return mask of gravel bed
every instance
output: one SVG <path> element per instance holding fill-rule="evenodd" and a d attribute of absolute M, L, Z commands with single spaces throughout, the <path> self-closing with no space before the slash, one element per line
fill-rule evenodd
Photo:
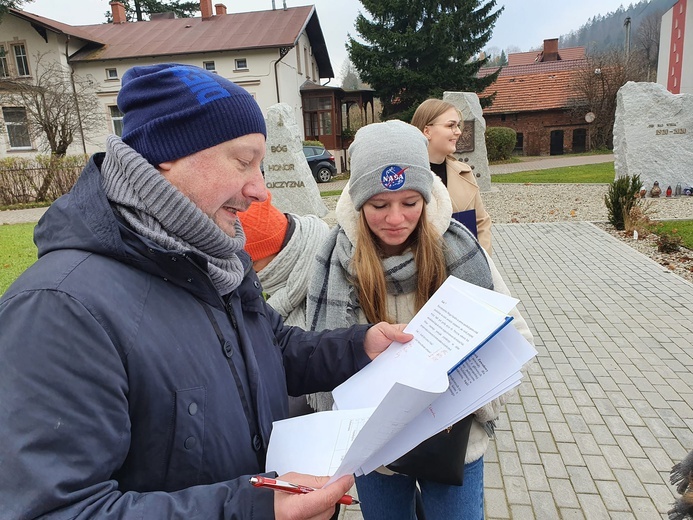
<path fill-rule="evenodd" d="M 609 187 L 605 184 L 509 184 L 493 183 L 491 191 L 482 193 L 482 199 L 494 223 L 526 223 L 572 221 L 589 221 L 676 274 L 693 283 L 693 251 L 683 248 L 677 253 L 658 253 L 656 244 L 657 236 L 653 234 L 634 240 L 632 236 L 625 236 L 625 233 L 616 231 L 608 222 L 608 214 L 603 199 Z M 693 197 L 680 197 L 647 199 L 647 203 L 650 207 L 650 218 L 656 220 L 693 219 Z M 334 209 L 338 197 L 325 197 L 324 201 L 329 210 Z M 328 223 L 335 224 L 327 217 Z"/>

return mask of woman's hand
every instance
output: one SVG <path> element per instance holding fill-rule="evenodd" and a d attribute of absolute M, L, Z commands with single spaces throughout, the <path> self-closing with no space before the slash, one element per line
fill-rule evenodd
<path fill-rule="evenodd" d="M 386 322 L 381 322 L 371 327 L 366 333 L 364 343 L 364 349 L 366 353 L 372 360 L 385 350 L 394 341 L 405 343 L 413 339 L 413 335 L 403 332 L 407 324 L 390 324 Z"/>

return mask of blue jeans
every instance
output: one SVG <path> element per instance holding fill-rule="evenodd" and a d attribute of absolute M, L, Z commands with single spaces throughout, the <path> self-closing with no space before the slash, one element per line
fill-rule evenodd
<path fill-rule="evenodd" d="M 463 486 L 454 486 L 423 480 L 419 480 L 426 520 L 484 520 L 483 497 L 483 458 L 465 465 Z M 355 479 L 362 513 L 365 520 L 416 520 L 415 506 L 416 478 L 398 474 L 390 476 L 374 472 Z"/>

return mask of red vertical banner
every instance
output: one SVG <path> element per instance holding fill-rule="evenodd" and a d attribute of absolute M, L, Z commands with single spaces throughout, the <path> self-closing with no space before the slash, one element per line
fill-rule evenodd
<path fill-rule="evenodd" d="M 682 73 L 683 55 L 685 36 L 685 25 L 687 6 L 687 0 L 678 0 L 673 8 L 669 58 L 669 69 L 667 72 L 667 90 L 674 94 L 679 94 L 680 90 Z"/>

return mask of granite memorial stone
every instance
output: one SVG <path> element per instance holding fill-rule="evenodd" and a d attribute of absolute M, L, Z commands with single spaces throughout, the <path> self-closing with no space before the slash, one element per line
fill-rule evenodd
<path fill-rule="evenodd" d="M 478 185 L 482 192 L 491 190 L 491 181 L 485 139 L 486 124 L 482 114 L 482 110 L 477 94 L 469 92 L 444 92 L 443 100 L 454 105 L 460 112 L 465 125 L 458 141 L 455 157 L 471 166 Z"/>
<path fill-rule="evenodd" d="M 614 129 L 614 153 L 616 177 L 639 175 L 645 189 L 650 194 L 657 181 L 660 194 L 662 188 L 679 184 L 686 186 L 693 185 L 693 94 L 671 94 L 661 84 L 640 82 L 628 82 L 618 90 Z"/>
<path fill-rule="evenodd" d="M 288 104 L 280 103 L 269 107 L 267 113 L 267 132 L 266 153 L 264 161 L 264 173 L 266 186 L 272 194 L 272 204 L 282 212 L 303 215 L 312 214 L 322 217 L 326 215 L 328 211 L 322 199 L 316 182 L 312 174 L 303 151 L 301 135 L 295 119 L 293 109 Z"/>

